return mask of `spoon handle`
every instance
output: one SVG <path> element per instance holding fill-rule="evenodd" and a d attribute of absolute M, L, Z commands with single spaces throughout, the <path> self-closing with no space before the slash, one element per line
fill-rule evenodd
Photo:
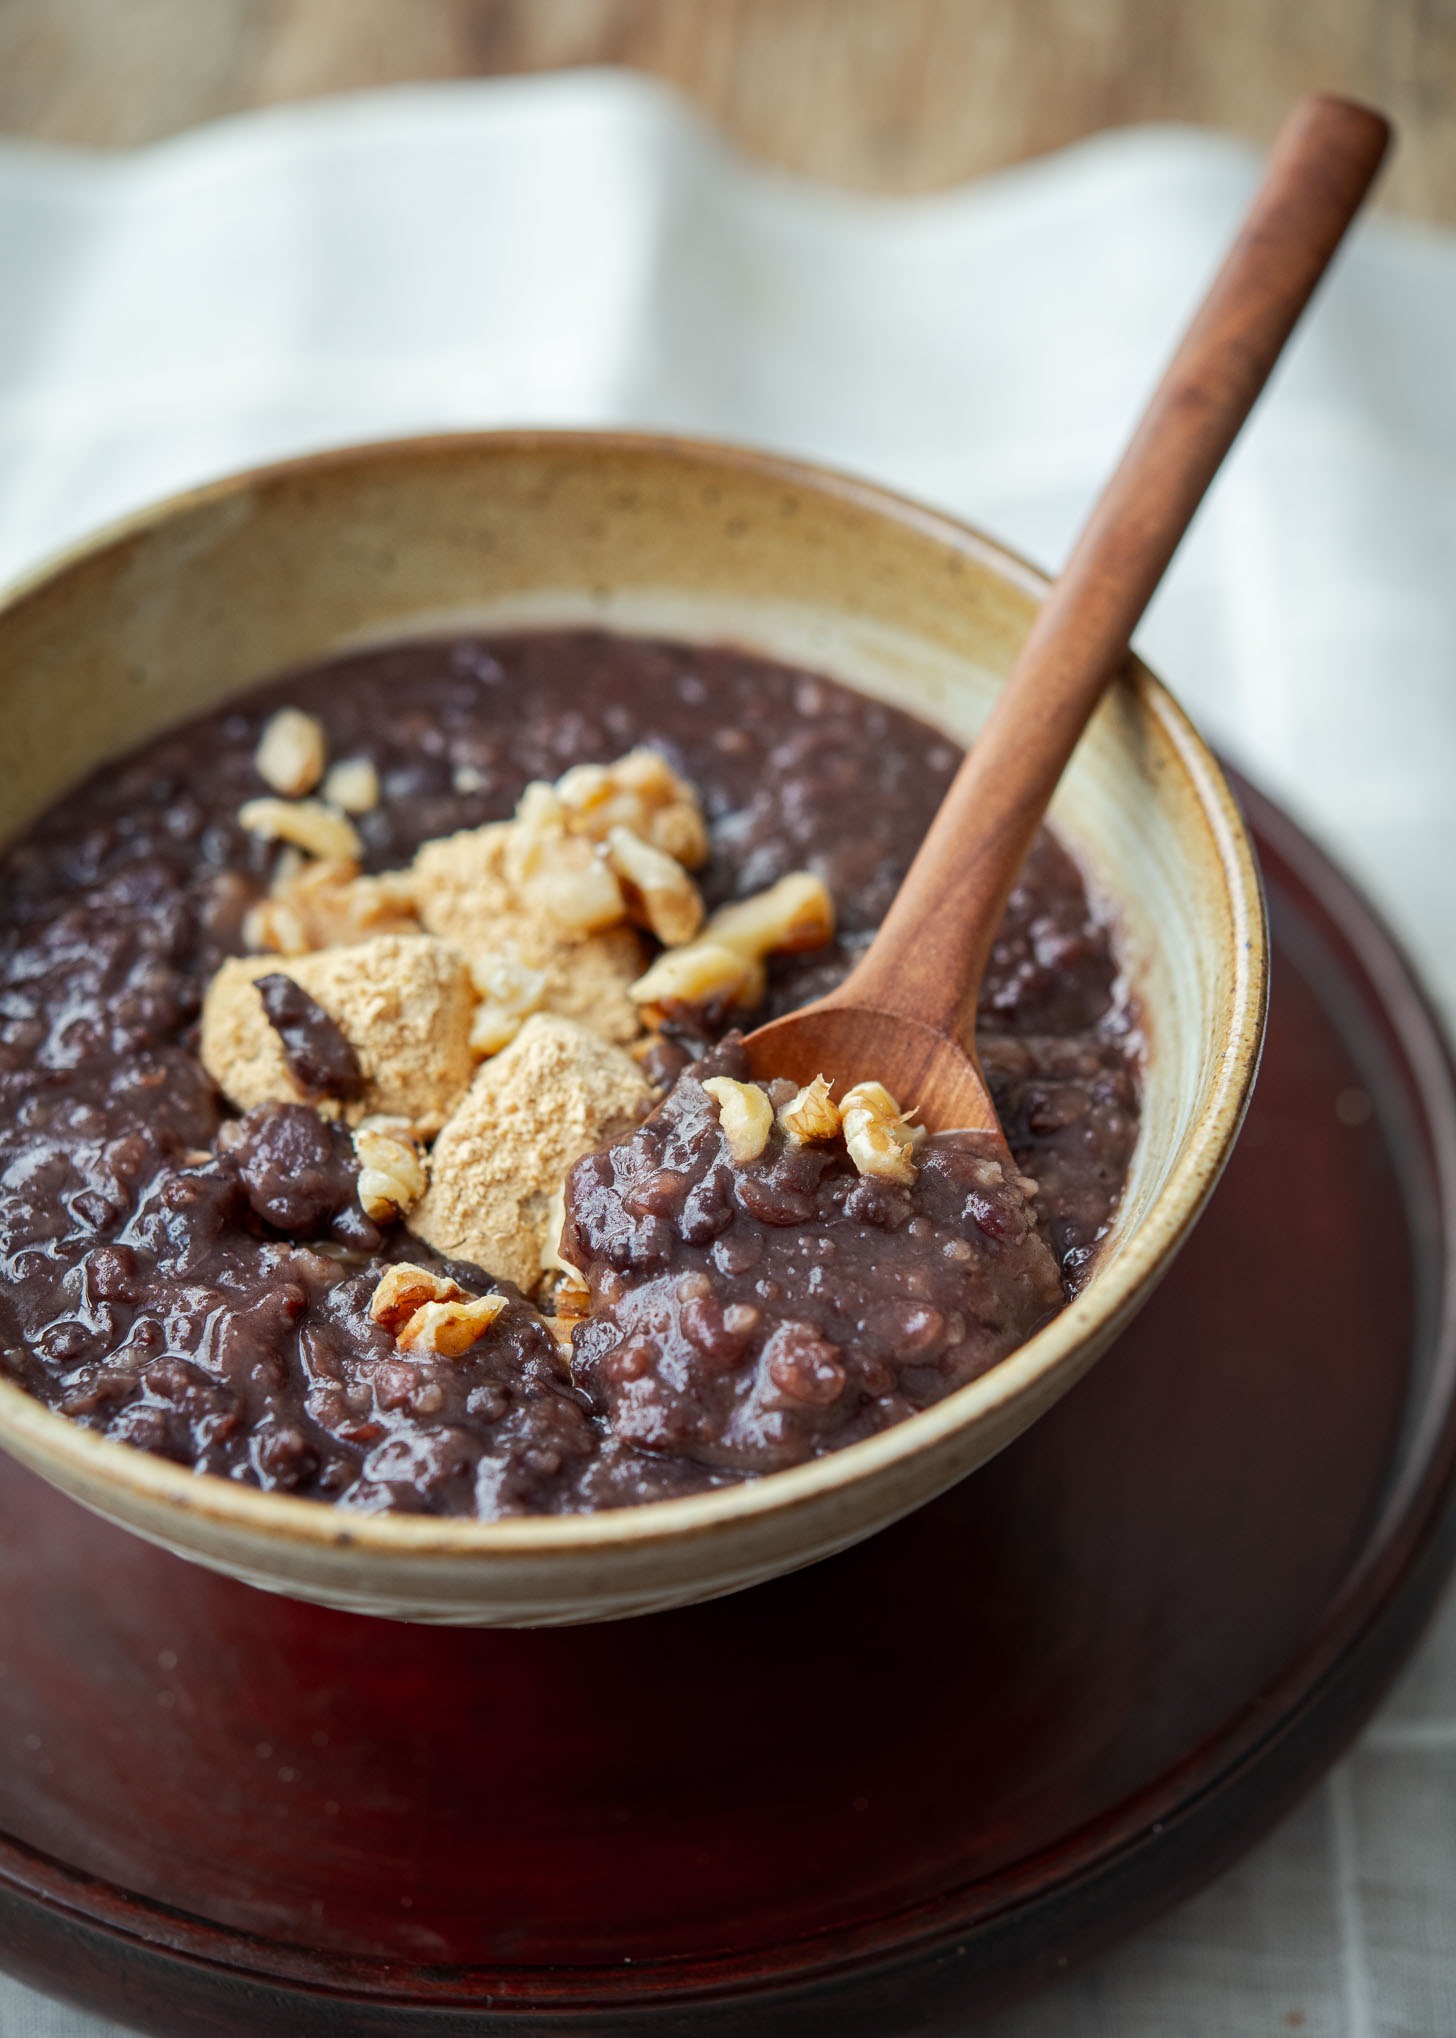
<path fill-rule="evenodd" d="M 830 1003 L 868 1005 L 968 1037 L 980 981 L 1011 888 L 1062 772 L 1105 688 L 1122 668 L 1132 634 L 1204 495 L 1377 172 L 1391 135 L 1388 124 L 1372 110 L 1331 97 L 1310 97 L 1293 109 L 1276 141 L 1258 191 L 1228 256 L 1183 337 L 1111 479 L 1093 508 L 968 756 L 963 763 L 870 951 Z"/>

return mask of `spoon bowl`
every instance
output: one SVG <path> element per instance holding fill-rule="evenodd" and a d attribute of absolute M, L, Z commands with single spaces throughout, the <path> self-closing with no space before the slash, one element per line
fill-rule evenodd
<path fill-rule="evenodd" d="M 841 1097 L 858 1083 L 882 1082 L 901 1103 L 909 1102 L 927 1128 L 937 1131 L 1000 1131 L 996 1110 L 973 1049 L 927 1021 L 863 1004 L 825 998 L 756 1029 L 744 1042 L 751 1073 L 761 1081 L 787 1077 L 802 1086 L 827 1072 Z"/>

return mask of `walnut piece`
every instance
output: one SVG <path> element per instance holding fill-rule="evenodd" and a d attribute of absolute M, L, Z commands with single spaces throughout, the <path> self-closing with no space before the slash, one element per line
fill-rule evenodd
<path fill-rule="evenodd" d="M 569 936 L 582 936 L 621 924 L 627 916 L 627 903 L 614 871 L 593 843 L 557 827 L 535 827 L 519 821 L 508 825 L 507 869 L 515 887 L 536 911 L 545 915 Z"/>
<path fill-rule="evenodd" d="M 655 1026 L 685 1010 L 720 1014 L 733 1007 L 752 1007 L 763 999 L 767 982 L 764 961 L 769 954 L 796 952 L 824 945 L 833 935 L 835 922 L 832 898 L 821 880 L 811 872 L 791 873 L 764 892 L 720 907 L 706 922 L 696 940 L 662 954 L 630 989 L 647 1023 Z"/>
<path fill-rule="evenodd" d="M 810 871 L 792 872 L 763 892 L 724 905 L 711 916 L 704 929 L 704 940 L 737 949 L 757 961 L 770 954 L 795 953 L 822 947 L 832 939 L 835 929 L 834 902 L 822 879 Z"/>
<path fill-rule="evenodd" d="M 470 977 L 480 997 L 472 1022 L 471 1037 L 472 1052 L 483 1058 L 496 1054 L 511 1042 L 528 1016 L 542 1007 L 546 999 L 547 979 L 543 971 L 530 968 L 509 952 L 474 957 L 470 964 Z"/>
<path fill-rule="evenodd" d="M 913 1151 L 918 1140 L 893 1096 L 878 1082 L 857 1084 L 845 1094 L 839 1110 L 848 1153 L 861 1175 L 876 1175 L 909 1187 L 918 1173 Z"/>
<path fill-rule="evenodd" d="M 663 952 L 645 973 L 631 985 L 631 995 L 647 1024 L 656 1027 L 681 1012 L 724 1012 L 734 1007 L 756 1005 L 764 995 L 765 983 L 763 968 L 733 949 L 703 940 Z"/>
<path fill-rule="evenodd" d="M 323 775 L 327 759 L 327 736 L 319 718 L 294 707 L 282 707 L 271 716 L 264 727 L 255 754 L 255 766 L 261 779 L 276 793 L 293 799 L 313 791 Z"/>
<path fill-rule="evenodd" d="M 511 1045 L 482 1065 L 432 1148 L 430 1188 L 408 1220 L 410 1230 L 448 1257 L 467 1260 L 529 1292 L 540 1278 L 548 1245 L 553 1199 L 570 1165 L 583 1154 L 631 1127 L 652 1098 L 650 1089 L 628 1054 L 551 1012 L 529 1016 Z"/>
<path fill-rule="evenodd" d="M 234 1107 L 245 1111 L 266 1100 L 299 1101 L 299 1092 L 287 1067 L 279 1037 L 268 1021 L 253 980 L 274 970 L 293 978 L 334 1020 L 356 1052 L 365 1079 L 362 1096 L 341 1113 L 351 1124 L 381 1113 L 406 1118 L 425 1139 L 436 1133 L 467 1088 L 475 1063 L 469 1044 L 474 998 L 464 960 L 445 944 L 421 935 L 381 935 L 362 942 L 281 960 L 273 957 L 231 958 L 222 965 L 208 989 L 202 1012 L 201 1059 Z M 328 1099 L 318 1107 L 327 1116 L 340 1116 L 340 1106 Z"/>
<path fill-rule="evenodd" d="M 507 1298 L 499 1293 L 473 1297 L 452 1280 L 405 1261 L 389 1267 L 374 1290 L 370 1304 L 370 1317 L 396 1339 L 399 1349 L 449 1357 L 461 1356 L 484 1336 L 507 1306 Z"/>
<path fill-rule="evenodd" d="M 353 1131 L 353 1145 L 360 1164 L 358 1198 L 367 1216 L 377 1223 L 393 1223 L 415 1206 L 427 1187 L 428 1175 L 418 1139 L 409 1121 L 399 1117 L 379 1115 L 363 1120 Z"/>
<path fill-rule="evenodd" d="M 508 829 L 505 866 L 515 889 L 568 934 L 583 935 L 615 926 L 632 912 L 667 942 L 688 940 L 702 920 L 701 901 L 684 865 L 700 863 L 707 854 L 707 834 L 695 791 L 655 753 L 643 749 L 608 765 L 586 764 L 571 768 L 553 786 L 541 780 L 526 785 Z"/>
<path fill-rule="evenodd" d="M 718 1102 L 720 1123 L 733 1159 L 741 1165 L 756 1160 L 764 1152 L 774 1121 L 773 1107 L 766 1092 L 756 1084 L 725 1077 L 712 1077 L 704 1080 L 702 1088 Z"/>
<path fill-rule="evenodd" d="M 369 812 L 378 805 L 381 791 L 378 770 L 372 761 L 364 756 L 339 761 L 328 770 L 321 789 L 324 800 L 348 814 L 357 816 Z"/>
<path fill-rule="evenodd" d="M 268 895 L 251 909 L 244 923 L 244 937 L 251 948 L 292 955 L 357 941 L 378 933 L 420 932 L 414 912 L 412 886 L 407 872 L 389 872 L 365 877 L 352 859 L 304 862 L 300 869 L 281 864 Z"/>
<path fill-rule="evenodd" d="M 397 1334 L 396 1343 L 400 1350 L 422 1352 L 445 1357 L 459 1357 L 473 1347 L 491 1328 L 507 1306 L 507 1298 L 499 1293 L 457 1301 L 430 1301 L 420 1307 Z"/>
<path fill-rule="evenodd" d="M 565 1222 L 565 1194 L 563 1183 L 553 1193 L 549 1200 L 541 1254 L 543 1280 L 536 1291 L 550 1296 L 557 1318 L 578 1320 L 588 1313 L 590 1295 L 588 1283 L 581 1271 L 562 1257 L 560 1249 Z"/>
<path fill-rule="evenodd" d="M 676 772 L 659 752 L 641 747 L 610 764 L 581 764 L 566 771 L 552 789 L 569 829 L 604 843 L 614 827 L 623 826 L 691 871 L 707 861 L 709 846 L 707 828 L 696 789 Z"/>
<path fill-rule="evenodd" d="M 362 843 L 351 821 L 337 810 L 311 798 L 294 800 L 266 797 L 247 801 L 239 811 L 238 820 L 247 831 L 265 839 L 291 844 L 313 857 L 335 861 L 357 861 L 362 855 Z"/>
<path fill-rule="evenodd" d="M 841 1131 L 841 1111 L 830 1094 L 831 1086 L 822 1073 L 798 1091 L 793 1098 L 778 1111 L 779 1122 L 792 1140 L 803 1143 L 832 1139 Z"/>
<path fill-rule="evenodd" d="M 452 1280 L 410 1262 L 400 1262 L 389 1267 L 375 1288 L 370 1303 L 370 1318 L 392 1335 L 396 1335 L 419 1309 L 432 1302 L 460 1301 L 469 1299 L 465 1290 Z"/>
<path fill-rule="evenodd" d="M 630 916 L 640 921 L 668 948 L 691 941 L 703 923 L 704 909 L 699 890 L 683 864 L 621 824 L 611 827 L 605 839 L 606 859 L 622 887 Z"/>

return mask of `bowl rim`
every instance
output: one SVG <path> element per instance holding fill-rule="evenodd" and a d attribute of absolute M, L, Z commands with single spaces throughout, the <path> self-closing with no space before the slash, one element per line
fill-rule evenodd
<path fill-rule="evenodd" d="M 599 1510 L 495 1519 L 360 1512 L 193 1470 L 79 1426 L 0 1375 L 0 1445 L 21 1444 L 35 1469 L 65 1468 L 93 1506 L 101 1506 L 100 1488 L 122 1488 L 154 1518 L 160 1509 L 235 1535 L 378 1558 L 554 1558 L 694 1542 L 720 1529 L 793 1513 L 908 1463 L 1053 1379 L 1103 1330 L 1115 1330 L 1138 1292 L 1173 1255 L 1200 1213 L 1242 1124 L 1261 1050 L 1268 995 L 1268 917 L 1255 854 L 1236 801 L 1212 752 L 1163 682 L 1131 654 L 1124 680 L 1166 739 L 1213 838 L 1233 930 L 1235 955 L 1224 1039 L 1207 1100 L 1166 1180 L 1114 1263 L 1029 1340 L 981 1376 L 883 1431 L 810 1461 L 702 1493 Z M 80 566 L 177 518 L 275 482 L 393 459 L 559 453 L 657 460 L 777 482 L 902 526 L 952 550 L 1034 602 L 1045 599 L 1051 577 L 978 528 L 894 490 L 832 466 L 746 445 L 672 433 L 528 427 L 414 434 L 347 444 L 253 466 L 163 497 L 64 546 L 0 589 L 0 615 L 6 615 Z"/>

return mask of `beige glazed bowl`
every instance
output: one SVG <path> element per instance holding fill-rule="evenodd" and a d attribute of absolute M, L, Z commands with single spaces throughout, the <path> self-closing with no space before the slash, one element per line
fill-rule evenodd
<path fill-rule="evenodd" d="M 239 477 L 170 503 L 104 535 L 22 585 L 1 609 L 0 836 L 8 839 L 94 766 L 289 665 L 372 640 L 471 625 L 579 622 L 736 644 L 802 664 L 909 707 L 963 741 L 972 737 L 1046 586 L 1039 574 L 972 531 L 865 484 L 772 457 L 693 443 L 607 435 L 510 432 L 413 441 L 322 456 Z M 1100 710 L 1059 793 L 1052 818 L 1121 922 L 1123 952 L 1149 1026 L 1143 1127 L 1119 1221 L 1088 1287 L 1058 1318 L 993 1371 L 894 1429 L 811 1463 L 724 1491 L 613 1512 L 496 1522 L 359 1514 L 192 1472 L 82 1429 L 0 1380 L 0 1446 L 102 1516 L 180 1554 L 263 1587 L 361 1612 L 437 1623 L 532 1625 L 613 1618 L 726 1593 L 818 1559 L 887 1525 L 984 1463 L 1073 1386 L 1149 1294 L 1197 1216 L 1234 1142 L 1257 1066 L 1265 1010 L 1266 946 L 1261 891 L 1249 843 L 1219 769 L 1177 706 L 1147 670 L 1135 665 Z"/>

